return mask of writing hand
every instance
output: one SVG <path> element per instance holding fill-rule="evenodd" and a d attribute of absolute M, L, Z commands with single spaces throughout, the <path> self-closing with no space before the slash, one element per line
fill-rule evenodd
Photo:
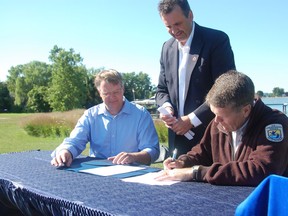
<path fill-rule="evenodd" d="M 180 160 L 174 160 L 170 157 L 166 159 L 163 163 L 164 170 L 170 170 L 176 168 L 183 168 L 184 166 L 184 162 Z"/>

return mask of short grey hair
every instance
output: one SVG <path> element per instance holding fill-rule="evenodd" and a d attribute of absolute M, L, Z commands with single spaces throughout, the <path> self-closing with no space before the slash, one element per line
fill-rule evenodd
<path fill-rule="evenodd" d="M 253 83 L 251 79 L 246 75 L 244 73 L 238 72 L 234 70 L 231 70 L 218 77 L 214 84 L 208 93 L 206 97 L 206 103 L 215 107 L 220 108 L 224 108 L 228 107 L 239 110 L 244 106 L 249 104 L 253 105 L 255 97 L 255 88 Z"/>

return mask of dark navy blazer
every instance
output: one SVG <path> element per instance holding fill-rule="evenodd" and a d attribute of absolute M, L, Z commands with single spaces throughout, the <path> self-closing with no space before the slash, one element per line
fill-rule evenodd
<path fill-rule="evenodd" d="M 234 55 L 230 43 L 228 35 L 221 31 L 200 26 L 194 22 L 195 26 L 194 34 L 190 50 L 190 55 L 187 67 L 186 82 L 186 96 L 184 108 L 184 114 L 187 115 L 193 111 L 203 124 L 196 128 L 192 129 L 196 134 L 192 140 L 190 141 L 183 136 L 177 136 L 173 131 L 169 130 L 169 144 L 170 150 L 175 147 L 180 148 L 179 154 L 184 153 L 200 141 L 207 126 L 214 116 L 207 105 L 204 103 L 206 95 L 212 86 L 217 77 L 231 69 L 235 69 Z M 178 44 L 175 38 L 172 38 L 163 44 L 160 62 L 161 67 L 157 89 L 156 99 L 157 105 L 161 106 L 165 102 L 170 102 L 173 106 L 175 112 L 175 116 L 178 116 L 178 81 L 179 83 L 178 72 L 179 59 Z M 180 151 L 183 146 L 183 152 Z"/>

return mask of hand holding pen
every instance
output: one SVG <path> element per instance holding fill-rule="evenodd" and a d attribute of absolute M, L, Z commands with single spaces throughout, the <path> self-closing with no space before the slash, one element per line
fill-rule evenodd
<path fill-rule="evenodd" d="M 184 162 L 180 160 L 177 160 L 177 149 L 174 149 L 172 156 L 172 157 L 167 158 L 163 163 L 164 169 L 170 169 L 179 168 L 183 168 L 184 166 Z"/>

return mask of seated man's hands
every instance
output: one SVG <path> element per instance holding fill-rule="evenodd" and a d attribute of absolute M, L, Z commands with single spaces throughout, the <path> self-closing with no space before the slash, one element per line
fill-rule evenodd
<path fill-rule="evenodd" d="M 170 157 L 171 158 L 168 158 L 163 162 L 164 170 L 160 171 L 156 177 L 155 180 L 161 181 L 168 180 L 187 181 L 191 180 L 192 178 L 192 169 L 190 168 L 183 168 L 184 166 L 184 162 L 180 160 L 174 160 Z"/>
<path fill-rule="evenodd" d="M 61 150 L 61 151 L 57 153 L 56 157 L 54 157 L 51 161 L 51 165 L 58 167 L 62 166 L 66 165 L 65 166 L 69 167 L 71 164 L 73 159 L 72 155 L 68 150 L 65 149 Z"/>
<path fill-rule="evenodd" d="M 135 153 L 132 153 L 122 152 L 117 155 L 112 157 L 110 157 L 107 159 L 113 162 L 111 163 L 118 164 L 128 164 L 132 163 L 136 161 Z"/>
<path fill-rule="evenodd" d="M 192 180 L 192 169 L 191 167 L 189 168 L 184 168 L 168 169 L 160 171 L 155 178 L 155 180 L 162 181 L 168 180 L 181 181 L 188 181 Z"/>
<path fill-rule="evenodd" d="M 110 157 L 107 159 L 113 162 L 111 163 L 118 164 L 130 164 L 135 162 L 138 163 L 149 165 L 151 162 L 151 158 L 148 152 L 144 151 L 140 151 L 142 152 L 134 152 L 132 153 L 122 152 L 115 156 L 111 157 Z"/>
<path fill-rule="evenodd" d="M 184 166 L 184 162 L 180 160 L 174 160 L 170 157 L 168 158 L 163 162 L 164 170 L 170 170 L 176 168 L 183 168 Z"/>

